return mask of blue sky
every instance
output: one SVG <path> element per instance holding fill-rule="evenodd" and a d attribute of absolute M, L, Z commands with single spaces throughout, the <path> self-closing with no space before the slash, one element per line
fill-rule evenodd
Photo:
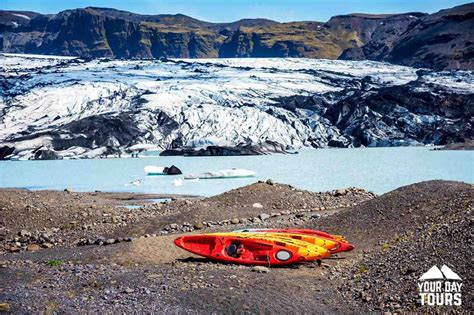
<path fill-rule="evenodd" d="M 442 9 L 466 3 L 469 1 L 443 0 L 127 0 L 23 0 L 0 0 L 0 9 L 9 10 L 26 10 L 44 13 L 56 13 L 63 10 L 90 6 L 109 7 L 145 14 L 171 14 L 180 13 L 211 22 L 229 22 L 244 18 L 267 18 L 283 22 L 288 21 L 314 20 L 319 21 L 327 21 L 331 16 L 356 12 L 361 13 L 394 13 L 418 11 L 432 13 Z"/>

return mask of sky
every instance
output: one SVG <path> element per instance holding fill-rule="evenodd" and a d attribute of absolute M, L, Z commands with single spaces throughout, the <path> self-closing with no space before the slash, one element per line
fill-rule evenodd
<path fill-rule="evenodd" d="M 311 20 L 318 21 L 326 21 L 332 16 L 351 13 L 385 13 L 420 12 L 433 13 L 441 9 L 467 3 L 469 1 L 449 0 L 0 0 L 0 9 L 7 10 L 14 10 L 33 11 L 41 13 L 56 13 L 63 10 L 90 6 L 103 7 L 109 7 L 144 14 L 174 14 L 179 13 L 191 16 L 198 19 L 213 22 L 230 22 L 245 18 L 266 18 L 282 22 Z"/>

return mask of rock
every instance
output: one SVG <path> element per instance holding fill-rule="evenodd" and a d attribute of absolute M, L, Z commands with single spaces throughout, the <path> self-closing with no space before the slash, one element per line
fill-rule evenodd
<path fill-rule="evenodd" d="M 194 224 L 194 229 L 199 230 L 204 228 L 204 227 L 203 223 L 199 222 L 198 222 Z"/>
<path fill-rule="evenodd" d="M 260 203 L 254 203 L 252 206 L 252 207 L 257 208 L 263 208 L 263 205 Z"/>
<path fill-rule="evenodd" d="M 58 160 L 63 158 L 55 151 L 51 149 L 41 149 L 36 151 L 35 150 L 34 159 L 37 160 Z"/>
<path fill-rule="evenodd" d="M 335 191 L 334 196 L 338 197 L 341 196 L 346 195 L 347 193 L 347 191 L 343 189 L 339 189 Z"/>
<path fill-rule="evenodd" d="M 29 231 L 25 230 L 22 230 L 17 234 L 21 237 L 31 237 L 32 235 Z"/>
<path fill-rule="evenodd" d="M 250 220 L 254 223 L 261 223 L 261 219 L 259 217 L 255 217 Z"/>
<path fill-rule="evenodd" d="M 269 268 L 262 266 L 256 266 L 252 267 L 251 271 L 253 272 L 262 273 L 269 273 Z"/>
<path fill-rule="evenodd" d="M 128 293 L 126 294 L 134 293 L 135 291 L 134 289 L 127 287 L 129 288 L 125 288 L 122 292 L 123 293 Z"/>
<path fill-rule="evenodd" d="M 6 302 L 4 303 L 0 303 L 0 312 L 10 312 L 11 308 L 11 304 L 10 303 L 6 303 Z"/>
<path fill-rule="evenodd" d="M 48 242 L 41 244 L 41 247 L 44 248 L 52 248 L 54 245 L 51 243 L 46 243 Z"/>
<path fill-rule="evenodd" d="M 40 250 L 40 246 L 36 244 L 31 244 L 27 246 L 27 251 L 33 252 L 38 251 Z"/>
<path fill-rule="evenodd" d="M 260 220 L 264 221 L 265 220 L 271 217 L 269 216 L 271 215 L 269 215 L 265 213 L 261 213 L 259 216 Z"/>
<path fill-rule="evenodd" d="M 114 239 L 107 239 L 104 243 L 104 245 L 111 245 L 115 243 L 117 241 Z"/>
<path fill-rule="evenodd" d="M 98 237 L 94 243 L 96 245 L 103 245 L 106 240 L 104 239 L 106 238 L 100 237 L 99 238 Z"/>
<path fill-rule="evenodd" d="M 231 224 L 239 224 L 240 222 L 239 218 L 234 218 L 230 220 Z"/>
<path fill-rule="evenodd" d="M 178 229 L 179 226 L 177 225 L 179 224 L 173 223 L 169 225 L 170 228 L 174 230 Z"/>
<path fill-rule="evenodd" d="M 267 179 L 266 184 L 270 185 L 274 185 L 274 183 L 272 179 Z"/>
<path fill-rule="evenodd" d="M 163 172 L 168 175 L 178 175 L 182 174 L 182 172 L 179 168 L 174 165 L 173 165 L 169 167 L 165 167 Z"/>
<path fill-rule="evenodd" d="M 21 249 L 19 247 L 15 246 L 11 246 L 9 249 L 9 250 L 11 253 L 15 253 L 20 252 Z"/>
<path fill-rule="evenodd" d="M 15 151 L 15 147 L 6 146 L 2 146 L 1 148 L 0 146 L 0 160 L 4 160 L 4 159 Z"/>
<path fill-rule="evenodd" d="M 72 189 L 68 188 L 66 188 L 65 187 L 64 192 L 70 193 L 73 192 Z"/>
<path fill-rule="evenodd" d="M 236 146 L 219 146 L 211 145 L 204 147 L 197 148 L 193 147 L 185 147 L 165 150 L 160 153 L 160 156 L 229 156 L 252 155 L 261 155 L 271 153 L 283 153 L 281 154 L 289 153 L 282 144 L 268 140 L 261 144 L 240 144 Z"/>

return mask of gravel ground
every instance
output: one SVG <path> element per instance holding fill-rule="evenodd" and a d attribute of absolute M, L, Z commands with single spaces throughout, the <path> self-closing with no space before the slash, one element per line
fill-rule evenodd
<path fill-rule="evenodd" d="M 41 214 L 46 217 L 35 226 L 34 219 L 26 225 L 12 223 L 13 211 L 26 211 L 22 204 L 2 210 L 2 226 L 10 231 L 4 236 L 4 253 L 0 255 L 0 309 L 18 313 L 56 312 L 61 313 L 120 313 L 142 312 L 191 313 L 355 313 L 374 311 L 446 311 L 438 308 L 421 308 L 416 303 L 416 279 L 433 265 L 447 264 L 464 279 L 463 307 L 446 310 L 467 313 L 472 309 L 472 274 L 470 270 L 472 246 L 472 214 L 473 186 L 458 182 L 432 181 L 407 186 L 378 197 L 359 189 L 345 189 L 324 193 L 304 192 L 287 185 L 268 183 L 258 183 L 211 198 L 177 199 L 165 204 L 147 204 L 135 210 L 137 218 L 123 227 L 123 222 L 102 223 L 103 216 L 98 216 L 97 228 L 83 237 L 91 240 L 105 238 L 101 245 L 77 246 L 75 239 L 85 233 L 82 229 L 76 234 L 59 228 L 54 237 L 65 239 L 49 248 L 38 248 L 33 251 L 25 251 L 22 244 L 19 252 L 10 252 L 11 238 L 26 228 L 32 234 L 41 229 L 44 221 L 49 224 L 47 209 Z M 323 261 L 322 265 L 312 264 L 283 268 L 256 268 L 216 263 L 194 256 L 174 246 L 172 240 L 178 235 L 189 232 L 226 230 L 248 226 L 316 228 L 343 235 L 357 247 L 353 252 L 341 254 Z M 66 197 L 58 201 L 67 211 L 65 222 L 84 208 L 80 199 L 66 198 L 68 193 L 59 192 Z M 100 207 L 111 207 L 112 213 L 125 211 L 116 198 L 110 202 L 104 201 Z M 3 192 L 9 201 L 15 200 L 16 191 Z M 36 192 L 22 192 L 37 197 Z M 133 237 L 125 243 L 125 236 Z"/>

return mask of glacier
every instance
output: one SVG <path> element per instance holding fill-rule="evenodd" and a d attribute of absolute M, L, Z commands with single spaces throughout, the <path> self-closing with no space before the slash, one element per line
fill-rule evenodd
<path fill-rule="evenodd" d="M 377 146 L 443 144 L 472 136 L 472 125 L 474 74 L 468 71 L 433 71 L 370 61 L 343 61 L 297 58 L 184 59 L 138 60 L 85 59 L 71 57 L 7 54 L 0 54 L 0 159 L 92 158 L 102 156 L 124 156 L 138 149 L 149 148 L 162 149 L 189 146 L 259 144 L 269 141 L 278 143 L 288 148 Z"/>

